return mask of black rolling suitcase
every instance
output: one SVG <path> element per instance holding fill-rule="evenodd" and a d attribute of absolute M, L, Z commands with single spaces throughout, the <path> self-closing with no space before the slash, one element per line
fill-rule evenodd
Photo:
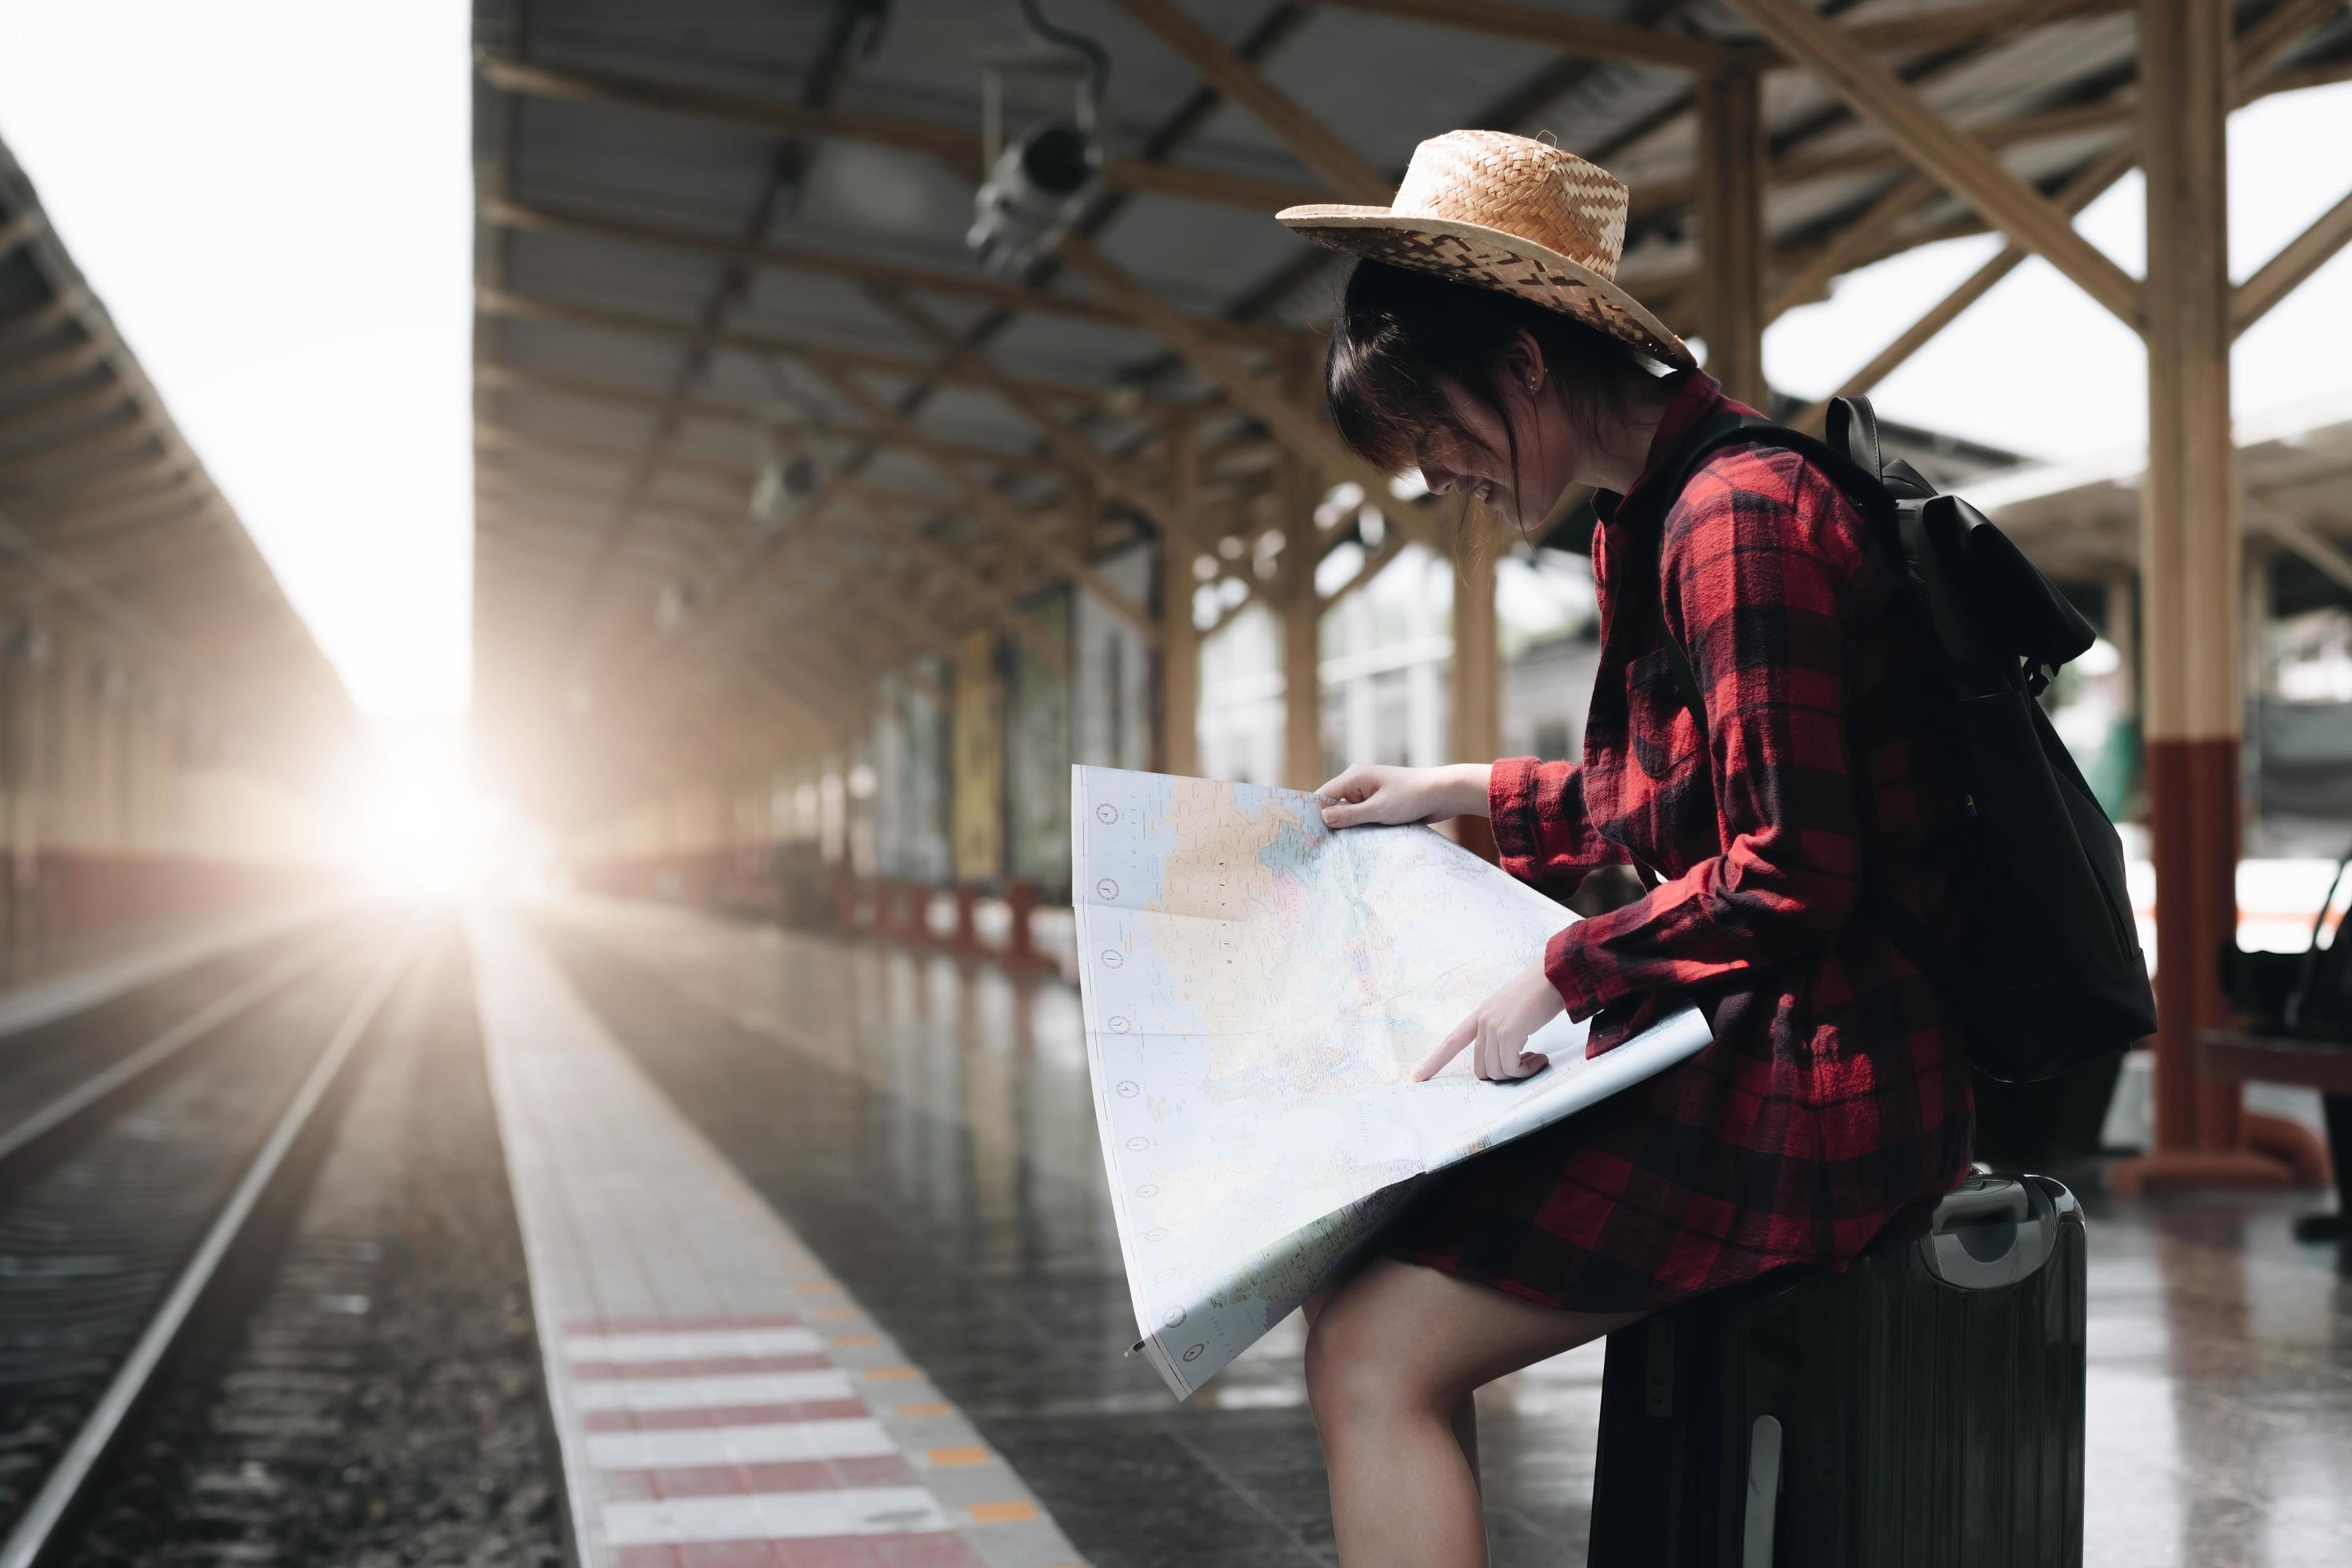
<path fill-rule="evenodd" d="M 2074 1195 L 2047 1177 L 1976 1177 L 1943 1200 L 1927 1237 L 1864 1256 L 1841 1278 L 1821 1270 L 1699 1300 L 1620 1331 L 1608 1340 L 1589 1560 L 1591 1568 L 2074 1568 L 2083 1562 L 2084 1401 L 2084 1229 Z"/>

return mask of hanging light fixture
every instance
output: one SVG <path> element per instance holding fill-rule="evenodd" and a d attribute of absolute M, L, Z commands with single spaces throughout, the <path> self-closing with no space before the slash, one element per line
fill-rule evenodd
<path fill-rule="evenodd" d="M 750 502 L 751 526 L 754 536 L 765 540 L 777 534 L 791 519 L 803 510 L 819 487 L 819 470 L 815 459 L 804 451 L 776 452 L 760 467 Z"/>

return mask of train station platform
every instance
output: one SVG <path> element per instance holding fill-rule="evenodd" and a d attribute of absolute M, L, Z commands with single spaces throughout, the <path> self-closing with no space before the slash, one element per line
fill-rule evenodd
<path fill-rule="evenodd" d="M 478 919 L 473 931 L 482 1008 L 580 1531 L 617 1563 L 782 1562 L 1299 1565 L 1334 1563 L 1321 1457 L 1305 1397 L 1296 1318 L 1181 1405 L 1139 1360 L 1099 1162 L 1076 994 L 1055 978 L 1019 979 L 930 953 L 789 934 L 656 905 L 569 898 Z M 2247 1562 L 2293 1568 L 2352 1559 L 2352 1255 L 2293 1241 L 2286 1220 L 2310 1194 L 2118 1200 L 2100 1190 L 2096 1170 L 2067 1173 L 2091 1211 L 2088 1563 L 2148 1568 Z M 1602 1358 L 1595 1346 L 1507 1378 L 1480 1395 L 1481 1445 L 1495 1564 L 1537 1568 L 1583 1561 Z"/>
<path fill-rule="evenodd" d="M 1074 1561 L 1068 1543 L 1009 1468 L 790 1229 L 651 1085 L 528 934 L 509 919 L 485 914 L 472 927 L 484 1039 L 528 1258 L 549 1391 L 582 1561 L 626 1568 L 705 1568 L 761 1563 L 806 1568 L 1047 1568 Z"/>

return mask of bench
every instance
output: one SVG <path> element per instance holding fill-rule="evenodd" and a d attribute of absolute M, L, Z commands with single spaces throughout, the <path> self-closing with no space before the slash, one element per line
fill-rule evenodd
<path fill-rule="evenodd" d="M 2200 1071 L 2216 1079 L 2290 1083 L 2315 1088 L 2323 1095 L 2330 1160 L 2338 1199 L 2335 1213 L 2301 1216 L 2294 1225 L 2297 1237 L 2305 1241 L 2352 1240 L 2352 1043 L 2264 1035 L 2242 1028 L 2223 1026 L 2199 1030 L 2196 1038 Z"/>

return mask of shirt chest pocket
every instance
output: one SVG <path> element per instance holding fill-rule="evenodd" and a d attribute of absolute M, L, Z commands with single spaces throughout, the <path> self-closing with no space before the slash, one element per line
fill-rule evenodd
<path fill-rule="evenodd" d="M 1684 703 L 1674 651 L 1664 645 L 1628 662 L 1624 675 L 1629 755 L 1655 789 L 1678 791 L 1695 777 L 1703 785 L 1706 777 L 1704 738 L 1698 722 Z"/>

